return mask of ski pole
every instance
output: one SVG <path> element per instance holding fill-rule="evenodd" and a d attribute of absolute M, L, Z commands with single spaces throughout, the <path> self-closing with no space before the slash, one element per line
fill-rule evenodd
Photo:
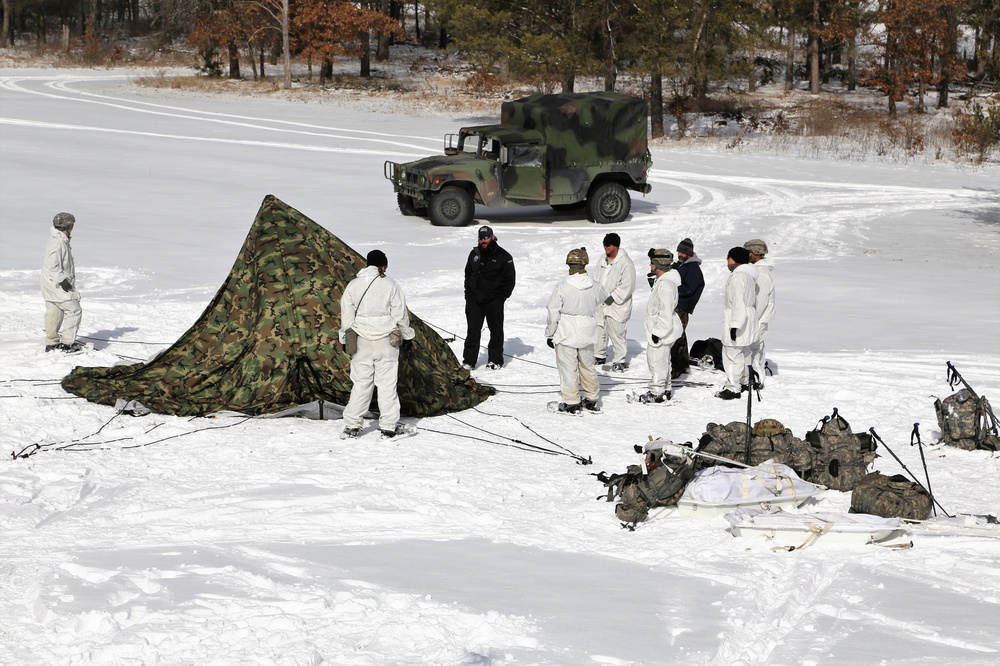
<path fill-rule="evenodd" d="M 930 481 L 922 444 L 919 431 L 919 423 L 915 421 L 913 430 L 911 433 L 911 440 L 910 444 L 912 447 L 915 443 L 919 450 L 922 463 L 925 473 L 925 477 L 927 484 L 927 491 L 933 502 L 933 494 Z M 937 514 L 936 509 L 932 503 L 932 507 L 935 517 Z"/>
<path fill-rule="evenodd" d="M 892 456 L 902 468 L 913 480 L 915 482 L 919 484 L 919 480 L 916 477 L 903 462 L 888 446 L 885 442 L 875 431 L 874 427 L 870 427 L 869 431 L 876 441 L 878 441 Z M 945 510 L 936 499 L 935 500 L 931 495 L 932 503 L 937 505 L 946 516 L 950 517 L 954 517 Z"/>

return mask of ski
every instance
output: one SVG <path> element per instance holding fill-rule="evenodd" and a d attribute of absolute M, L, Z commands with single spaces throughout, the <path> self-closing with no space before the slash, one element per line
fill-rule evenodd
<path fill-rule="evenodd" d="M 646 394 L 640 394 L 635 391 L 631 391 L 625 395 L 626 399 L 629 404 L 668 404 L 672 399 L 669 397 L 661 402 L 652 402 L 644 399 Z M 666 394 L 670 395 L 670 393 Z"/>
<path fill-rule="evenodd" d="M 384 441 L 391 441 L 412 436 L 417 434 L 418 430 L 416 426 L 411 424 L 397 424 L 396 430 L 394 435 L 388 435 L 379 430 L 380 439 Z"/>

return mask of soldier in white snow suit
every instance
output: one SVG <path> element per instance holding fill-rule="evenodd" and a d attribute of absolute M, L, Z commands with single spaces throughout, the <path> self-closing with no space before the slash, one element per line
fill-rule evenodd
<path fill-rule="evenodd" d="M 744 243 L 744 248 L 750 252 L 750 261 L 758 272 L 756 283 L 756 310 L 758 321 L 758 340 L 750 347 L 751 365 L 758 377 L 758 388 L 763 388 L 765 376 L 765 348 L 764 339 L 775 313 L 775 291 L 772 276 L 773 260 L 767 258 L 768 248 L 765 242 L 759 239 L 754 239 Z"/>
<path fill-rule="evenodd" d="M 566 261 L 570 274 L 557 284 L 547 304 L 547 323 L 545 331 L 548 346 L 555 349 L 562 401 L 559 405 L 559 411 L 575 413 L 581 410 L 580 388 L 583 392 L 582 407 L 595 412 L 598 408 L 599 385 L 594 365 L 594 342 L 597 331 L 596 315 L 599 307 L 609 296 L 607 290 L 587 274 L 586 269 L 589 259 L 585 247 L 569 251 Z"/>
<path fill-rule="evenodd" d="M 717 397 L 728 400 L 739 398 L 749 381 L 750 347 L 757 341 L 758 327 L 756 308 L 756 285 L 757 271 L 750 263 L 750 252 L 742 247 L 733 247 L 727 255 L 727 265 L 731 272 L 725 288 L 724 302 L 723 360 L 727 379 L 724 389 L 716 394 Z"/>
<path fill-rule="evenodd" d="M 640 402 L 651 403 L 662 403 L 672 398 L 670 353 L 672 345 L 683 334 L 683 324 L 675 311 L 678 303 L 678 288 L 680 284 L 680 275 L 672 269 L 673 253 L 667 249 L 650 249 L 648 255 L 650 262 L 650 272 L 648 276 L 652 289 L 647 305 L 645 324 L 647 347 L 647 362 L 650 375 L 647 392 L 639 397 Z"/>
<path fill-rule="evenodd" d="M 378 388 L 379 428 L 383 435 L 391 438 L 403 430 L 399 423 L 400 406 L 397 392 L 399 349 L 410 344 L 416 333 L 410 326 L 404 295 L 397 283 L 385 275 L 388 261 L 385 254 L 379 250 L 373 250 L 367 254 L 367 265 L 345 288 L 341 301 L 341 325 L 339 337 L 341 343 L 345 344 L 348 328 L 357 335 L 357 350 L 352 356 L 350 374 L 352 385 L 351 395 L 342 415 L 345 424 L 344 437 L 357 437 L 363 424 L 363 415 L 368 411 L 374 388 Z"/>
<path fill-rule="evenodd" d="M 596 278 L 607 291 L 609 295 L 599 307 L 597 315 L 597 332 L 594 364 L 605 364 L 609 339 L 613 350 L 612 363 L 612 372 L 623 372 L 629 367 L 626 358 L 627 347 L 626 336 L 626 327 L 632 311 L 632 299 L 635 288 L 635 267 L 628 254 L 620 248 L 620 236 L 616 233 L 608 233 L 603 240 L 605 254 L 598 262 L 596 269 Z"/>
<path fill-rule="evenodd" d="M 72 231 L 75 225 L 75 218 L 71 213 L 61 212 L 54 216 L 40 278 L 42 294 L 46 304 L 45 321 L 46 339 L 45 352 L 56 350 L 67 352 L 76 352 L 84 347 L 75 339 L 82 319 L 82 311 L 79 292 L 75 287 L 75 264 L 70 243 Z"/>

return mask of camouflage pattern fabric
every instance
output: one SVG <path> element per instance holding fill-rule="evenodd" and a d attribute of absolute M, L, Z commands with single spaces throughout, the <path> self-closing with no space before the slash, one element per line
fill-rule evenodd
<path fill-rule="evenodd" d="M 851 512 L 875 515 L 888 518 L 895 517 L 913 520 L 926 520 L 932 513 L 932 500 L 928 492 L 923 486 L 900 475 L 889 477 L 877 472 L 872 472 L 861 479 L 852 491 L 851 502 Z"/>
<path fill-rule="evenodd" d="M 61 381 L 64 390 L 100 404 L 114 405 L 117 399 L 136 400 L 157 413 L 198 416 L 229 409 L 253 415 L 272 413 L 320 399 L 344 405 L 350 396 L 350 358 L 338 343 L 341 296 L 346 285 L 367 263 L 359 253 L 298 211 L 270 195 L 265 198 L 229 276 L 195 324 L 168 349 L 148 363 L 110 367 L 77 367 Z M 411 312 L 409 320 L 416 333 L 411 349 L 400 356 L 398 391 L 403 415 L 428 416 L 475 407 L 495 391 L 474 381 L 442 338 Z"/>
<path fill-rule="evenodd" d="M 995 432 L 991 430 L 987 418 L 987 398 L 979 398 L 966 387 L 944 399 L 935 399 L 935 408 L 938 423 L 942 433 L 942 438 L 945 444 L 967 450 L 985 449 L 995 451 L 1000 449 L 1000 440 Z"/>
<path fill-rule="evenodd" d="M 773 419 L 762 419 L 754 427 L 751 433 L 751 459 L 750 464 L 756 466 L 769 460 L 789 466 L 803 479 L 813 465 L 813 456 L 812 447 L 806 442 L 796 437 L 778 421 Z M 747 427 L 745 422 L 732 422 L 726 425 L 707 423 L 706 430 L 699 441 L 699 452 L 724 457 L 739 463 L 746 463 L 746 443 Z M 699 456 L 696 460 L 699 470 L 722 463 Z"/>
<path fill-rule="evenodd" d="M 695 477 L 694 462 L 687 460 L 680 461 L 673 459 L 668 461 L 660 449 L 645 453 L 644 462 L 647 468 L 647 474 L 643 475 L 641 465 L 629 465 L 625 473 L 603 476 L 597 475 L 608 489 L 607 501 L 619 500 L 615 507 L 616 518 L 627 523 L 637 523 L 645 520 L 650 508 L 676 505 L 687 485 Z"/>
<path fill-rule="evenodd" d="M 867 473 L 867 468 L 874 462 L 876 446 L 871 436 L 866 433 L 853 434 L 847 421 L 835 413 L 831 418 L 823 420 L 822 425 L 806 434 L 806 440 L 813 448 L 813 464 L 811 470 L 801 476 L 804 480 L 823 485 L 834 490 L 851 491 Z"/>

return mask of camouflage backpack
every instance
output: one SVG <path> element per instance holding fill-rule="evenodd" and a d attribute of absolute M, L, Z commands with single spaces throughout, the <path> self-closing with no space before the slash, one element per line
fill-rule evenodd
<path fill-rule="evenodd" d="M 920 484 L 900 475 L 889 477 L 877 472 L 872 472 L 861 479 L 852 491 L 851 502 L 851 512 L 870 514 L 888 518 L 895 517 L 914 520 L 926 520 L 932 513 L 932 499 L 926 489 Z"/>
<path fill-rule="evenodd" d="M 867 473 L 868 466 L 874 461 L 876 445 L 871 435 L 867 433 L 853 434 L 848 422 L 834 409 L 833 414 L 823 419 L 816 428 L 806 434 L 806 440 L 812 447 L 813 460 L 811 469 L 805 472 L 804 479 L 827 487 L 834 490 L 847 491 L 852 490 Z"/>
<path fill-rule="evenodd" d="M 778 420 L 766 418 L 756 422 L 751 432 L 750 465 L 758 465 L 769 460 L 787 465 L 801 475 L 812 466 L 812 451 L 809 445 L 797 437 Z M 747 425 L 742 422 L 732 422 L 726 425 L 708 424 L 705 432 L 699 440 L 699 452 L 723 457 L 742 463 L 746 462 L 746 447 Z M 699 457 L 697 463 L 699 469 L 717 465 L 717 461 Z"/>
<path fill-rule="evenodd" d="M 660 449 L 645 452 L 644 463 L 647 473 L 643 474 L 641 465 L 629 465 L 625 473 L 608 475 L 601 473 L 596 476 L 608 489 L 606 497 L 608 502 L 620 499 L 614 508 L 618 519 L 627 524 L 635 524 L 645 520 L 650 508 L 676 505 L 687 484 L 694 476 L 694 465 L 690 458 L 680 459 L 666 457 Z M 643 452 L 642 447 L 636 446 L 637 452 Z"/>
<path fill-rule="evenodd" d="M 967 450 L 985 449 L 995 451 L 1000 450 L 1000 439 L 989 403 L 985 397 L 979 397 L 968 388 L 964 388 L 943 400 L 935 399 L 935 409 L 944 444 Z"/>

